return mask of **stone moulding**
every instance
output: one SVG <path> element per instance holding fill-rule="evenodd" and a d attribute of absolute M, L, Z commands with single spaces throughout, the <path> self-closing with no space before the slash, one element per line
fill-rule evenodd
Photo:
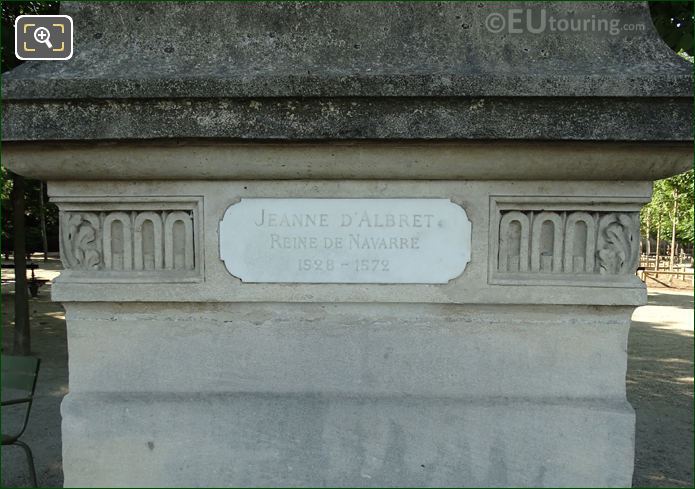
<path fill-rule="evenodd" d="M 528 284 L 545 285 L 549 284 L 587 286 L 623 286 L 640 285 L 635 273 L 639 259 L 639 210 L 644 199 L 628 199 L 600 198 L 496 197 L 491 198 L 489 284 Z"/>
<path fill-rule="evenodd" d="M 125 199 L 53 198 L 60 210 L 60 242 L 61 258 L 65 268 L 63 278 L 78 281 L 116 282 L 148 282 L 155 281 L 176 282 L 200 281 L 202 277 L 201 218 L 202 197 L 184 199 L 179 198 L 163 199 L 131 200 Z"/>

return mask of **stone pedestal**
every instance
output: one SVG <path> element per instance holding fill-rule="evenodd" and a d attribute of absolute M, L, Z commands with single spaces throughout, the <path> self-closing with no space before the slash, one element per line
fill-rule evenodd
<path fill-rule="evenodd" d="M 639 208 L 650 199 L 651 180 L 687 170 L 690 156 L 691 70 L 657 40 L 643 4 L 547 5 L 555 16 L 577 13 L 646 22 L 647 29 L 634 37 L 493 34 L 484 28 L 487 11 L 472 4 L 210 5 L 64 5 L 76 25 L 75 57 L 65 64 L 25 64 L 4 77 L 4 162 L 20 174 L 48 179 L 51 199 L 60 207 L 63 272 L 53 287 L 54 299 L 66 305 L 71 388 L 62 405 L 65 486 L 630 486 L 633 466 L 634 412 L 625 399 L 626 344 L 632 309 L 646 300 L 645 288 L 635 275 L 639 254 Z M 336 199 L 353 199 L 344 208 L 373 209 L 377 219 L 360 230 L 368 237 L 385 237 L 391 221 L 396 244 L 338 251 L 253 236 L 243 209 L 265 201 L 318 212 L 324 198 L 326 221 L 274 221 L 281 239 L 338 236 Z M 451 211 L 420 218 L 413 209 L 431 209 L 435 200 Z M 188 35 L 175 30 L 165 43 L 159 34 L 185 18 Z M 362 268 L 362 258 L 399 269 Z M 422 253 L 443 255 L 424 269 Z M 190 43 L 190 32 L 210 42 L 206 46 Z"/>

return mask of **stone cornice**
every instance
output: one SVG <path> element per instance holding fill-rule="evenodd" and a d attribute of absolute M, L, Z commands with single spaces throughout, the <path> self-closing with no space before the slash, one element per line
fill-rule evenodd
<path fill-rule="evenodd" d="M 75 56 L 67 62 L 28 62 L 3 76 L 3 141 L 213 138 L 248 140 L 529 139 L 533 140 L 692 141 L 692 65 L 674 54 L 655 33 L 645 2 L 519 2 L 513 3 L 419 2 L 299 2 L 219 3 L 213 2 L 120 4 L 116 2 L 64 3 L 61 10 L 75 20 Z M 489 16 L 514 9 L 533 10 L 560 18 L 597 18 L 642 28 L 618 33 L 594 32 L 493 33 L 484 26 Z"/>
<path fill-rule="evenodd" d="M 434 142 L 430 141 L 370 142 L 254 142 L 232 143 L 219 140 L 160 140 L 133 142 L 55 142 L 38 145 L 28 142 L 3 144 L 2 153 L 4 165 L 21 174 L 33 178 L 52 180 L 213 180 L 221 179 L 276 180 L 307 179 L 490 180 L 655 180 L 685 171 L 692 166 L 692 147 L 686 143 L 547 142 L 507 141 Z"/>

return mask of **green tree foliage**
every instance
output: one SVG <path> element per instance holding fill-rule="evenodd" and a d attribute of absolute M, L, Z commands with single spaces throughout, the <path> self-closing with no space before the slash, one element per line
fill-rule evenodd
<path fill-rule="evenodd" d="M 651 239 L 655 239 L 658 233 L 663 244 L 662 252 L 671 242 L 674 219 L 676 224 L 676 240 L 679 245 L 691 250 L 695 239 L 693 226 L 694 218 L 695 191 L 694 184 L 694 172 L 691 170 L 685 173 L 666 179 L 655 181 L 652 199 L 650 203 L 643 208 L 641 214 L 642 236 L 646 237 L 647 230 Z"/>
<path fill-rule="evenodd" d="M 20 15 L 44 15 L 57 14 L 59 9 L 59 2 L 51 1 L 11 1 L 3 0 L 1 3 L 2 10 L 1 51 L 2 72 L 8 71 L 23 62 L 14 56 L 14 23 L 16 18 Z"/>
<path fill-rule="evenodd" d="M 40 221 L 42 209 L 40 193 L 44 191 L 43 210 L 45 216 L 49 251 L 58 251 L 58 210 L 56 206 L 47 202 L 45 195 L 45 184 L 38 180 L 26 180 L 25 187 L 25 207 L 26 241 L 27 253 L 43 252 L 43 245 Z M 12 205 L 10 194 L 12 187 L 12 181 L 8 172 L 4 167 L 0 167 L 0 172 L 2 179 L 2 199 L 1 203 L 2 221 L 2 239 L 1 244 L 2 252 L 6 257 L 11 251 L 13 246 L 12 237 L 13 230 L 12 215 Z"/>
<path fill-rule="evenodd" d="M 655 27 L 664 40 L 675 52 L 680 53 L 682 52 L 689 56 L 693 56 L 693 2 L 669 2 L 653 1 L 649 3 L 652 19 Z"/>
<path fill-rule="evenodd" d="M 11 213 L 10 200 L 12 186 L 12 182 L 8 177 L 8 173 L 4 167 L 0 167 L 0 178 L 2 178 L 1 191 L 1 213 L 2 219 L 1 240 L 3 252 L 10 244 L 11 235 L 10 231 L 11 227 L 11 221 L 9 217 Z"/>

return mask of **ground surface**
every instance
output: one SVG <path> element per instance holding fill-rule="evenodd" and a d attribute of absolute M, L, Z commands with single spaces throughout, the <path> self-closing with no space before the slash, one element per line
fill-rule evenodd
<path fill-rule="evenodd" d="M 629 361 L 627 379 L 628 398 L 637 412 L 636 453 L 634 485 L 638 487 L 693 487 L 693 291 L 678 291 L 667 289 L 650 289 L 649 304 L 636 310 L 629 338 Z M 43 360 L 30 424 L 23 438 L 33 448 L 40 487 L 62 487 L 62 478 L 59 404 L 68 386 L 67 353 L 64 313 L 60 305 L 50 302 L 50 285 L 41 288 L 38 298 L 30 300 L 33 352 Z M 3 447 L 0 487 L 29 486 L 23 453 L 17 447 Z M 2 296 L 2 338 L 3 352 L 11 352 L 13 316 L 13 294 L 4 292 Z M 53 270 L 40 270 L 37 277 L 52 279 L 60 263 L 55 259 L 46 267 Z M 3 431 L 9 430 L 9 424 L 16 421 L 16 413 L 3 411 Z M 3 273 L 3 279 L 12 278 L 10 274 Z"/>
<path fill-rule="evenodd" d="M 650 289 L 648 305 L 637 309 L 634 314 L 629 339 L 627 385 L 628 398 L 636 412 L 636 458 L 633 485 L 637 487 L 693 487 L 693 291 L 674 291 L 666 289 Z"/>
<path fill-rule="evenodd" d="M 41 364 L 36 394 L 28 427 L 22 438 L 31 448 L 34 454 L 39 487 L 63 487 L 60 429 L 60 402 L 68 390 L 67 347 L 64 311 L 60 305 L 50 301 L 50 284 L 40 288 L 38 298 L 30 299 L 29 306 L 33 354 L 41 358 Z M 0 487 L 26 487 L 30 486 L 24 454 L 19 447 L 2 447 L 2 457 Z M 3 286 L 2 303 L 2 353 L 11 353 L 13 337 L 11 328 L 14 323 L 14 313 L 13 306 L 14 294 L 5 292 Z M 2 408 L 2 433 L 8 432 L 19 426 L 21 415 L 20 409 L 10 408 Z M 37 270 L 37 278 L 53 279 L 58 274 L 59 260 L 51 260 L 47 267 L 50 270 Z M 14 279 L 12 270 L 2 270 L 2 280 Z M 44 266 L 43 262 L 35 261 Z"/>

